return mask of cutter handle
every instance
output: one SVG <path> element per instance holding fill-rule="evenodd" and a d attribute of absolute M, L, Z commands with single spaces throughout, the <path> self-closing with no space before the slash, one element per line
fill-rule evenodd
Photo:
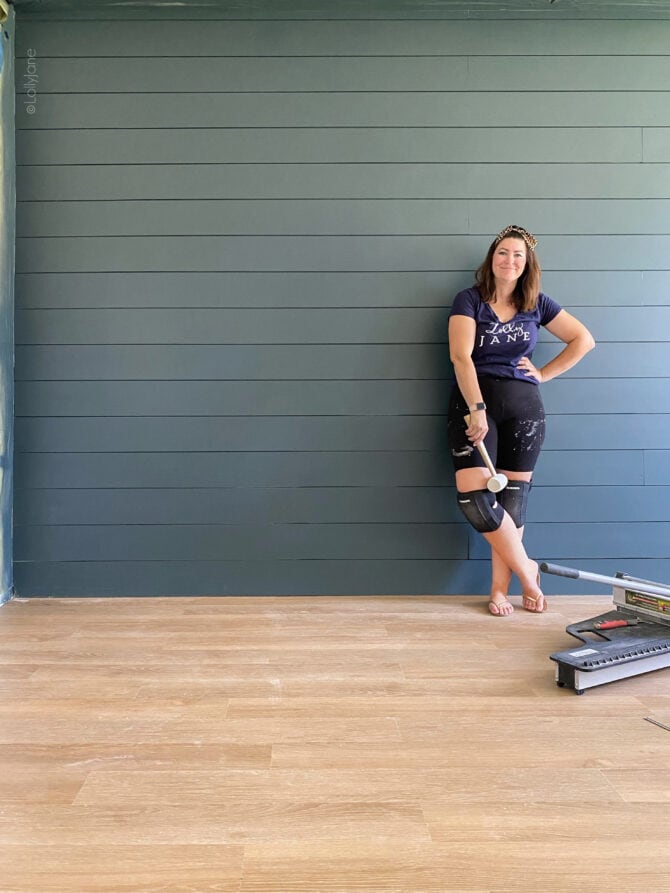
<path fill-rule="evenodd" d="M 576 569 L 544 562 L 540 563 L 540 569 L 543 573 L 547 573 L 559 576 L 576 579 L 580 579 L 580 572 Z"/>

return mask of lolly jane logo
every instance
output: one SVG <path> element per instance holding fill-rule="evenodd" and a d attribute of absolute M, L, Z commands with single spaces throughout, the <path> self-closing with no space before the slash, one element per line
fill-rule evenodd
<path fill-rule="evenodd" d="M 505 343 L 526 342 L 530 340 L 530 332 L 527 331 L 523 323 L 515 322 L 500 323 L 494 322 L 490 326 L 480 337 L 479 347 L 481 347 L 486 343 L 491 345 Z"/>
<path fill-rule="evenodd" d="M 23 83 L 25 94 L 24 103 L 27 114 L 32 115 L 36 113 L 37 107 L 39 76 L 37 62 L 37 52 L 33 49 L 28 49 L 26 55 L 26 66 L 24 74 Z"/>

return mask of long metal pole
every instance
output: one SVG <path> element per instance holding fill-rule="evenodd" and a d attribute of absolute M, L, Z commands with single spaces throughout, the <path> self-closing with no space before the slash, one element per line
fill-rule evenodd
<path fill-rule="evenodd" d="M 666 601 L 670 601 L 670 586 L 649 581 L 639 581 L 632 577 L 625 576 L 619 577 L 612 577 L 543 562 L 539 565 L 542 572 L 560 576 L 624 588 L 633 589 L 637 592 L 654 595 Z"/>

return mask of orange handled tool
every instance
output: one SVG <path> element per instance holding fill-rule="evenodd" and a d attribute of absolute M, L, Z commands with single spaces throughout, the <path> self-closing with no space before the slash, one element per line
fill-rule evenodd
<path fill-rule="evenodd" d="M 594 623 L 593 628 L 597 630 L 605 630 L 635 625 L 639 622 L 637 618 L 631 618 L 629 619 L 602 621 Z"/>

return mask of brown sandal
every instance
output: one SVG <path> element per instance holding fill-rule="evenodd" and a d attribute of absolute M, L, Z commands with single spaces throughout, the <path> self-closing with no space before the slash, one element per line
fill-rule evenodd
<path fill-rule="evenodd" d="M 528 610 L 532 613 L 542 613 L 546 611 L 548 606 L 546 599 L 543 593 L 541 593 L 540 596 L 536 597 L 525 595 L 522 596 L 522 601 L 527 602 L 532 602 L 535 606 L 542 597 L 543 601 L 543 606 L 541 611 L 538 611 L 531 608 L 526 608 L 524 604 L 525 610 Z"/>
<path fill-rule="evenodd" d="M 499 601 L 490 600 L 487 606 L 491 615 L 500 617 L 509 616 L 514 612 L 514 608 L 511 602 L 506 598 Z M 499 608 L 509 605 L 512 610 L 504 613 Z M 495 606 L 496 610 L 493 609 Z"/>

